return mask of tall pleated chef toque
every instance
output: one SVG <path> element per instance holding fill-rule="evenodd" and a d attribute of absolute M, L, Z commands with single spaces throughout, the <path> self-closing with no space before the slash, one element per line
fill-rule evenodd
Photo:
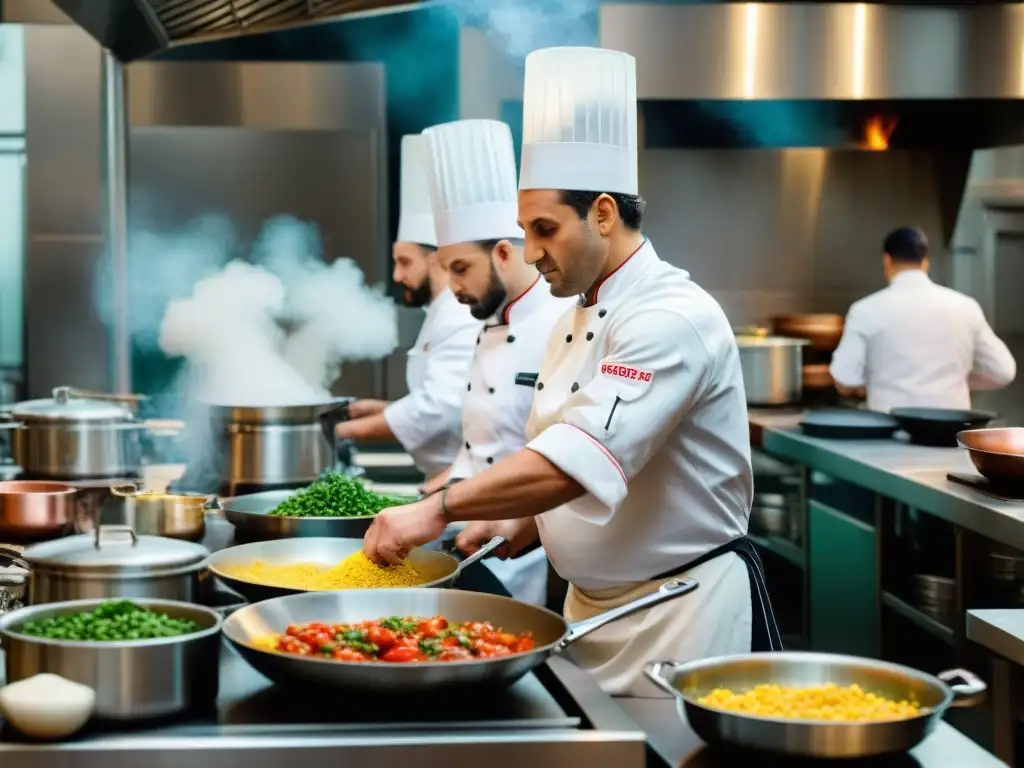
<path fill-rule="evenodd" d="M 637 149 L 637 110 L 635 60 L 631 55 L 612 50 L 583 47 L 558 47 L 537 50 L 527 56 L 525 64 L 523 131 L 520 189 L 555 189 L 638 195 Z"/>
<path fill-rule="evenodd" d="M 427 144 L 426 167 L 439 247 L 465 242 L 524 237 L 517 223 L 518 212 L 515 156 L 511 131 L 505 123 L 492 120 L 461 120 L 430 127 L 422 134 Z"/>
<path fill-rule="evenodd" d="M 437 247 L 437 241 L 425 163 L 426 142 L 421 135 L 407 135 L 402 138 L 401 147 L 401 168 L 400 211 L 397 238 L 397 242 L 408 242 Z"/>

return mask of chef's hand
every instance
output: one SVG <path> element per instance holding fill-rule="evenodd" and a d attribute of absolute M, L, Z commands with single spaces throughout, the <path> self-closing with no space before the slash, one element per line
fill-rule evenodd
<path fill-rule="evenodd" d="M 356 400 L 348 404 L 347 408 L 350 419 L 357 419 L 378 414 L 384 410 L 389 403 L 383 400 L 367 399 Z"/>
<path fill-rule="evenodd" d="M 469 523 L 457 536 L 455 540 L 456 547 L 467 556 L 477 551 L 486 543 L 496 536 L 504 538 L 510 544 L 500 547 L 495 553 L 502 559 L 516 556 L 538 538 L 539 534 L 534 517 L 518 519 L 501 521 L 478 521 Z"/>
<path fill-rule="evenodd" d="M 422 501 L 387 509 L 377 515 L 364 537 L 363 551 L 367 558 L 379 565 L 398 565 L 406 558 L 412 548 L 426 544 L 440 537 L 445 531 L 447 524 L 437 496 Z"/>

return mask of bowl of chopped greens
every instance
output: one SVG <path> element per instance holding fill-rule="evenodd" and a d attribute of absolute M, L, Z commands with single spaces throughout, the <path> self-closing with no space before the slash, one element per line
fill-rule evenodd
<path fill-rule="evenodd" d="M 221 505 L 224 515 L 235 526 L 237 542 L 252 542 L 295 537 L 328 537 L 361 538 L 376 515 L 384 509 L 412 502 L 417 499 L 382 494 L 367 488 L 361 480 L 341 473 L 329 473 L 308 487 L 299 490 L 269 491 L 223 499 Z"/>
<path fill-rule="evenodd" d="M 200 705 L 209 706 L 217 697 L 222 618 L 216 611 L 196 604 L 156 599 L 91 599 L 41 604 L 13 611 L 0 617 L 0 641 L 5 652 L 6 679 L 9 684 L 42 673 L 54 674 L 91 687 L 96 693 L 96 717 L 125 721 L 166 716 Z"/>

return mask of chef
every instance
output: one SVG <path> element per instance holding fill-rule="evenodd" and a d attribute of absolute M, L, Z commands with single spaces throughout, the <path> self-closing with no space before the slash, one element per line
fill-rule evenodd
<path fill-rule="evenodd" d="M 434 539 L 453 521 L 475 521 L 460 534 L 460 546 L 467 552 L 495 533 L 510 539 L 513 553 L 539 536 L 555 570 L 571 584 L 564 608 L 566 620 L 580 621 L 655 591 L 668 577 L 687 574 L 701 583 L 697 591 L 608 625 L 572 646 L 575 660 L 593 672 L 603 689 L 612 694 L 659 695 L 642 676 L 643 663 L 661 656 L 682 660 L 781 647 L 756 555 L 745 537 L 753 491 L 745 397 L 735 337 L 720 306 L 681 270 L 662 260 L 640 230 L 645 202 L 638 196 L 635 60 L 623 52 L 589 48 L 552 48 L 532 52 L 526 62 L 522 161 L 518 213 L 525 235 L 526 260 L 537 267 L 554 296 L 579 296 L 578 306 L 557 325 L 536 383 L 525 448 L 423 501 L 381 513 L 366 534 L 363 551 L 376 562 L 399 562 L 412 547 Z"/>
<path fill-rule="evenodd" d="M 1009 349 L 994 333 L 975 299 L 936 284 L 928 277 L 929 261 L 927 237 L 919 228 L 903 227 L 890 232 L 882 244 L 882 267 L 889 286 L 854 303 L 847 314 L 842 340 L 833 355 L 830 372 L 841 395 L 866 395 L 868 409 L 884 412 L 900 407 L 925 407 L 965 409 L 971 408 L 970 390 L 997 389 L 1009 385 L 1016 376 L 1016 363 Z"/>
<path fill-rule="evenodd" d="M 524 447 L 526 422 L 531 408 L 538 375 L 550 335 L 560 317 L 573 309 L 574 299 L 553 297 L 533 266 L 523 259 L 522 232 L 517 223 L 517 176 L 512 136 L 508 125 L 494 120 L 463 120 L 433 127 L 423 132 L 428 145 L 427 168 L 439 247 L 437 257 L 448 272 L 451 290 L 476 318 L 486 322 L 478 336 L 462 411 L 462 447 L 452 469 L 424 488 L 429 493 L 445 483 L 468 479 Z M 513 559 L 484 561 L 516 599 L 538 604 L 546 603 L 548 561 L 542 548 L 538 548 Z"/>
<path fill-rule="evenodd" d="M 426 315 L 414 345 L 408 352 L 406 379 L 409 394 L 393 403 L 377 400 L 359 400 L 349 406 L 350 420 L 337 426 L 338 438 L 356 441 L 397 441 L 412 457 L 418 469 L 430 477 L 448 468 L 454 460 L 461 444 L 461 410 L 470 364 L 481 324 L 455 297 L 448 287 L 447 276 L 436 255 L 437 242 L 425 168 L 425 139 L 410 135 L 402 138 L 401 207 L 397 241 L 393 244 L 394 280 L 403 287 L 407 306 L 426 307 Z"/>

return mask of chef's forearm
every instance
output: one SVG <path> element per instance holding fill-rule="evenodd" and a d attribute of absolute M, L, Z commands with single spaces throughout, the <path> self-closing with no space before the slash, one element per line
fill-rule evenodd
<path fill-rule="evenodd" d="M 523 449 L 477 475 L 451 486 L 444 496 L 448 519 L 452 521 L 493 521 L 535 516 L 575 499 L 584 494 L 584 488 L 575 480 L 564 473 L 544 457 L 528 449 Z M 441 504 L 440 493 L 431 498 L 437 505 Z"/>
<path fill-rule="evenodd" d="M 396 439 L 382 412 L 374 415 L 339 423 L 337 430 L 339 438 L 348 440 L 372 442 L 395 441 Z"/>

